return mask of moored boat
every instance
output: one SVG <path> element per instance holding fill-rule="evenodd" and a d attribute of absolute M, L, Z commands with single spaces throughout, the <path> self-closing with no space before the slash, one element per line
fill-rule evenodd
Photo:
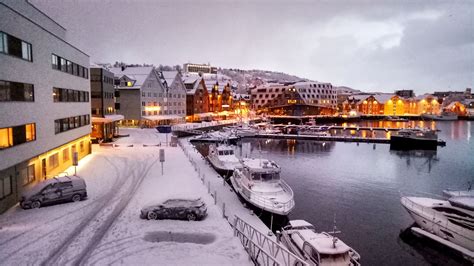
<path fill-rule="evenodd" d="M 453 190 L 449 189 L 443 190 L 443 194 L 448 197 L 454 197 L 458 196 L 467 197 L 474 197 L 474 191 L 472 188 L 472 182 L 468 182 L 468 186 L 466 190 Z"/>
<path fill-rule="evenodd" d="M 390 138 L 390 149 L 397 150 L 417 150 L 415 149 L 424 150 L 436 150 L 438 145 L 437 132 L 433 130 L 426 129 L 412 128 L 398 130 L 397 134 L 392 135 Z"/>
<path fill-rule="evenodd" d="M 458 120 L 458 116 L 456 113 L 447 111 L 443 111 L 441 114 L 437 114 L 425 113 L 421 115 L 421 117 L 430 120 L 447 121 L 451 121 Z"/>
<path fill-rule="evenodd" d="M 336 237 L 332 235 L 337 232 L 332 232 L 332 234 L 326 232 L 316 232 L 316 231 L 313 225 L 303 220 L 292 220 L 288 226 L 283 227 L 280 236 L 281 242 L 291 251 L 306 262 L 309 265 L 316 265 L 320 266 L 331 265 L 360 265 L 360 255 L 353 249 Z"/>
<path fill-rule="evenodd" d="M 293 192 L 289 185 L 280 178 L 281 169 L 275 162 L 265 159 L 252 159 L 246 158 L 241 160 L 242 166 L 235 169 L 233 174 L 230 179 L 235 191 L 246 201 L 257 208 L 272 213 L 280 215 L 286 215 L 293 209 L 295 205 Z"/>
<path fill-rule="evenodd" d="M 401 197 L 401 205 L 406 209 L 421 229 L 413 230 L 440 243 L 450 247 L 460 252 L 470 260 L 474 260 L 474 198 L 470 197 L 451 197 L 448 201 L 422 197 Z"/>
<path fill-rule="evenodd" d="M 228 177 L 233 174 L 234 168 L 241 166 L 240 160 L 235 155 L 233 147 L 229 145 L 225 144 L 209 144 L 209 153 L 207 157 L 208 161 L 210 162 L 212 166 L 219 174 L 223 176 Z"/>

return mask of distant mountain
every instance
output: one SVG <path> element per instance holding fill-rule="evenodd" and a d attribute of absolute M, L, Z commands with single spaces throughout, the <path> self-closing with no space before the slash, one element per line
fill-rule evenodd
<path fill-rule="evenodd" d="M 258 86 L 267 83 L 281 83 L 303 81 L 308 81 L 308 79 L 297 77 L 299 76 L 290 75 L 285 73 L 272 71 L 260 70 L 251 70 L 231 69 L 219 68 L 218 72 L 231 78 L 231 79 L 239 84 L 238 89 L 239 91 L 243 92 L 250 88 Z"/>

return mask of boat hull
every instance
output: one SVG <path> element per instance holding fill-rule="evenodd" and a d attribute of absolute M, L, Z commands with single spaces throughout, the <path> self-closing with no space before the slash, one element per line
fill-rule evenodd
<path fill-rule="evenodd" d="M 287 211 L 281 211 L 275 208 L 269 208 L 268 206 L 262 205 L 252 200 L 250 196 L 245 193 L 241 185 L 235 179 L 233 175 L 230 178 L 231 184 L 237 194 L 248 203 L 254 207 L 254 208 L 265 211 L 270 213 L 279 215 L 284 216 L 288 215 L 292 209 L 291 209 Z"/>
<path fill-rule="evenodd" d="M 390 149 L 395 150 L 436 150 L 438 145 L 438 141 L 435 139 L 425 139 L 415 138 L 396 136 L 391 136 L 390 141 Z"/>
<path fill-rule="evenodd" d="M 458 116 L 456 115 L 436 115 L 425 114 L 421 115 L 421 117 L 426 119 L 440 121 L 453 121 L 458 120 Z"/>
<path fill-rule="evenodd" d="M 217 162 L 212 158 L 211 157 L 207 157 L 207 158 L 211 165 L 215 170 L 218 174 L 224 177 L 228 177 L 232 175 L 234 171 L 234 167 L 230 168 L 231 167 L 226 167 L 221 164 Z"/>
<path fill-rule="evenodd" d="M 445 218 L 441 219 L 431 210 L 423 211 L 419 211 L 422 207 L 412 204 L 410 205 L 409 200 L 402 200 L 402 204 L 403 206 L 414 220 L 417 225 L 424 230 L 428 232 L 444 239 L 469 250 L 474 252 L 474 231 L 470 231 L 470 233 L 463 233 L 461 234 L 454 230 L 457 227 L 454 225 Z"/>

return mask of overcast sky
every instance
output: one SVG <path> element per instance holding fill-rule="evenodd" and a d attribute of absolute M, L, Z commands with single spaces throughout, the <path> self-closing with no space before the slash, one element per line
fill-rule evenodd
<path fill-rule="evenodd" d="M 463 90 L 474 85 L 474 1 L 395 1 L 280 1 L 276 0 L 244 1 L 203 1 L 191 0 L 187 1 L 63 0 L 29 0 L 66 28 L 71 42 L 91 56 L 91 62 L 110 62 L 145 63 L 174 65 L 188 62 L 207 63 L 220 67 L 280 71 L 302 77 L 368 91 L 379 91 L 392 92 L 396 89 L 414 89 L 417 94 L 438 90 Z"/>

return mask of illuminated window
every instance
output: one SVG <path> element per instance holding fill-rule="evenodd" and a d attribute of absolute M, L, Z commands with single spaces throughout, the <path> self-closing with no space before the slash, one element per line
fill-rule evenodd
<path fill-rule="evenodd" d="M 35 140 L 36 136 L 35 135 L 35 124 L 28 124 L 25 126 L 26 130 L 26 141 L 31 141 Z"/>
<path fill-rule="evenodd" d="M 69 148 L 65 148 L 65 150 L 64 148 L 62 152 L 63 154 L 63 162 L 65 162 L 69 161 L 70 157 Z"/>
<path fill-rule="evenodd" d="M 12 128 L 4 128 L 0 129 L 0 149 L 7 148 L 13 146 L 13 139 L 12 132 Z"/>
<path fill-rule="evenodd" d="M 134 84 L 130 81 L 127 82 L 127 87 L 132 87 L 133 85 Z"/>
<path fill-rule="evenodd" d="M 48 160 L 49 160 L 49 168 L 52 169 L 53 169 L 59 166 L 59 155 L 60 154 L 56 153 L 52 155 L 51 155 Z"/>

